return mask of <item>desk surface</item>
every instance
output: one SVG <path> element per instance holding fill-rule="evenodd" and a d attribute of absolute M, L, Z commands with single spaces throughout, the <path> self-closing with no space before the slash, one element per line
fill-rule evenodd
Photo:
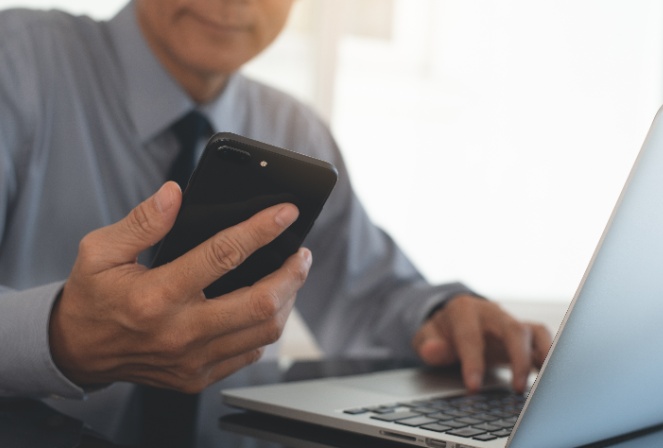
<path fill-rule="evenodd" d="M 94 398 L 86 402 L 73 402 L 61 403 L 22 399 L 0 399 L 0 448 L 67 448 L 71 447 L 92 448 L 120 448 L 139 447 L 136 425 L 137 415 L 132 415 L 133 405 L 129 397 L 127 407 L 101 410 Z M 240 447 L 263 448 L 301 447 L 375 447 L 395 448 L 403 445 L 263 415 L 245 412 L 223 405 L 219 393 L 221 385 L 211 387 L 199 397 L 199 417 L 196 447 Z M 355 360 L 302 361 L 285 368 L 277 362 L 263 362 L 247 367 L 222 383 L 224 387 L 244 386 L 329 376 L 338 376 L 414 365 L 413 362 L 386 360 Z M 131 385 L 118 384 L 101 393 L 123 395 Z M 127 418 L 118 425 L 111 422 L 118 420 L 117 412 L 126 413 Z M 106 427 L 101 423 L 104 419 L 109 423 Z M 170 448 L 162 445 L 158 448 Z"/>
<path fill-rule="evenodd" d="M 216 386 L 210 387 L 200 398 L 200 410 L 197 447 L 241 447 L 264 448 L 303 447 L 339 448 L 402 447 L 403 445 L 313 426 L 268 416 L 238 411 L 222 404 L 218 391 L 223 387 L 235 387 L 328 376 L 335 376 L 401 367 L 404 363 L 394 361 L 338 360 L 311 360 L 296 362 L 286 370 L 284 363 L 268 362 L 259 363 L 243 370 Z M 132 398 L 133 385 L 117 384 L 98 394 L 103 400 L 91 399 L 85 402 L 41 402 L 33 400 L 0 399 L 0 447 L 16 448 L 67 447 L 98 448 L 136 447 L 136 432 L 140 426 Z M 502 305 L 519 318 L 544 322 L 554 333 L 562 320 L 567 307 L 565 303 L 531 304 L 508 302 Z M 663 430 L 646 434 L 637 439 L 604 446 L 637 447 L 663 446 Z M 290 356 L 297 357 L 298 352 L 294 351 Z"/>
<path fill-rule="evenodd" d="M 373 447 L 396 448 L 406 446 L 389 442 L 269 416 L 244 412 L 224 406 L 219 398 L 217 389 L 202 397 L 202 410 L 199 426 L 197 447 L 304 448 L 369 448 Z M 116 448 L 135 447 L 139 444 L 130 442 L 122 427 L 114 437 L 103 436 L 78 419 L 69 417 L 38 401 L 0 399 L 0 446 L 10 448 L 74 447 L 87 448 Z M 405 364 L 393 361 L 334 360 L 330 361 L 311 361 L 294 364 L 290 369 L 284 370 L 276 363 L 262 363 L 249 367 L 234 377 L 233 385 L 259 384 L 333 375 L 340 375 L 400 367 Z M 639 447 L 663 446 L 663 429 L 655 432 L 649 432 L 636 439 L 595 446 Z M 113 419 L 113 409 L 109 409 L 108 419 Z M 84 416 L 86 403 L 80 403 Z M 96 412 L 93 402 L 89 412 Z M 126 431 L 131 432 L 131 423 Z M 99 417 L 90 417 L 93 421 Z"/>

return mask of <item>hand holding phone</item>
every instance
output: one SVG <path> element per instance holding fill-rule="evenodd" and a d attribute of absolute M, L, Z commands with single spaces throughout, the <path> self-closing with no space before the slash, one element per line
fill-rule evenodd
<path fill-rule="evenodd" d="M 173 228 L 160 245 L 153 267 L 170 262 L 222 230 L 242 222 L 267 207 L 281 203 L 293 203 L 299 210 L 299 218 L 274 241 L 255 252 L 241 265 L 217 280 L 205 289 L 206 298 L 216 297 L 245 286 L 249 286 L 279 268 L 288 257 L 296 252 L 313 225 L 336 182 L 337 170 L 333 165 L 307 156 L 230 133 L 218 133 L 210 139 L 185 191 L 181 208 Z"/>

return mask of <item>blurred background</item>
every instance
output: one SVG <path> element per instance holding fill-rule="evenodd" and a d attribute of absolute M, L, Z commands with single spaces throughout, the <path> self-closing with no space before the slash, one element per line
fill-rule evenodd
<path fill-rule="evenodd" d="M 246 67 L 246 73 L 289 92 L 314 107 L 331 126 L 346 157 L 355 187 L 375 221 L 390 232 L 432 283 L 460 279 L 487 296 L 506 301 L 570 302 L 656 111 L 663 101 L 663 3 L 659 0 L 500 0 L 296 0 L 289 27 L 270 50 Z M 112 17 L 125 0 L 0 0 L 0 7 L 58 8 L 103 19 Z"/>

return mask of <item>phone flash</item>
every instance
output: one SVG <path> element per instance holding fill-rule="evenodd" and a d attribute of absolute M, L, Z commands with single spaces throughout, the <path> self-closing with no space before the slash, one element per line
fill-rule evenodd
<path fill-rule="evenodd" d="M 266 167 L 268 165 L 267 161 L 264 160 L 260 162 L 260 166 L 262 167 Z"/>

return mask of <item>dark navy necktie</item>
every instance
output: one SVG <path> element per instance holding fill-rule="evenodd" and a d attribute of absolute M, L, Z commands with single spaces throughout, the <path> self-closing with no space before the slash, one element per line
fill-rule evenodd
<path fill-rule="evenodd" d="M 196 110 L 192 110 L 172 125 L 171 129 L 179 144 L 180 148 L 178 155 L 172 165 L 167 179 L 176 181 L 184 191 L 196 164 L 196 150 L 201 139 L 206 139 L 210 137 L 212 133 L 212 129 L 210 124 L 206 117 L 200 112 Z"/>
<path fill-rule="evenodd" d="M 198 395 L 190 395 L 170 390 L 145 386 L 141 386 L 143 412 L 142 417 L 142 434 L 141 447 L 178 448 L 189 448 L 194 444 L 198 401 Z M 172 125 L 170 129 L 175 136 L 180 146 L 178 155 L 171 166 L 167 179 L 176 181 L 184 191 L 196 164 L 197 148 L 201 140 L 209 138 L 212 133 L 212 128 L 205 116 L 196 110 L 192 110 Z"/>

